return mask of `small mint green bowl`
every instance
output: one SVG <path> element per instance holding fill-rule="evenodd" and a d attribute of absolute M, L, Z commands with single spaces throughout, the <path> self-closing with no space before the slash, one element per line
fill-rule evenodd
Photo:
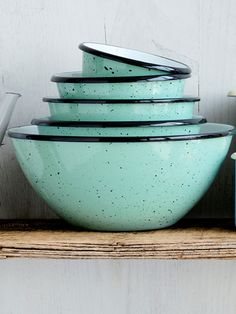
<path fill-rule="evenodd" d="M 142 99 L 171 98 L 179 98 L 183 97 L 185 80 L 190 77 L 190 74 L 172 74 L 164 76 L 160 75 L 150 76 L 134 76 L 130 77 L 126 76 L 114 77 L 90 76 L 81 72 L 66 72 L 64 73 L 54 75 L 51 79 L 52 82 L 56 82 L 59 94 L 61 98 L 100 99 Z"/>
<path fill-rule="evenodd" d="M 195 135 L 191 135 L 167 137 L 91 137 L 58 135 L 52 128 L 50 136 L 39 134 L 37 126 L 29 126 L 10 129 L 8 133 L 12 139 L 18 161 L 27 178 L 37 192 L 59 216 L 75 226 L 96 230 L 109 231 L 132 231 L 158 229 L 172 225 L 182 218 L 196 204 L 209 188 L 227 154 L 232 138 L 231 133 L 233 126 L 207 123 L 202 125 L 201 131 Z"/>
<path fill-rule="evenodd" d="M 91 74 L 99 74 L 107 76 L 118 76 L 123 75 L 127 76 L 144 75 L 154 75 L 159 74 L 164 75 L 170 73 L 188 74 L 191 73 L 191 69 L 186 65 L 180 62 L 160 56 L 136 50 L 103 44 L 97 43 L 88 43 L 80 43 L 79 47 L 83 52 L 83 72 Z"/>
<path fill-rule="evenodd" d="M 118 137 L 122 136 L 126 137 L 135 136 L 169 136 L 181 134 L 182 135 L 199 133 L 202 124 L 206 123 L 206 119 L 200 116 L 196 116 L 194 119 L 177 121 L 147 121 L 139 122 L 141 121 L 131 122 L 94 122 L 60 121 L 54 121 L 49 118 L 35 119 L 32 120 L 31 124 L 38 126 L 39 134 L 50 135 L 53 129 L 53 133 L 58 135 L 75 136 L 93 136 L 112 137 L 110 136 Z"/>
<path fill-rule="evenodd" d="M 137 121 L 160 120 L 158 121 L 170 120 L 193 119 L 196 104 L 200 99 L 196 97 L 188 97 L 173 99 L 156 99 L 150 100 L 146 99 L 140 100 L 96 100 L 73 99 L 51 98 L 43 98 L 43 101 L 48 102 L 52 121 L 53 120 L 62 121 Z"/>

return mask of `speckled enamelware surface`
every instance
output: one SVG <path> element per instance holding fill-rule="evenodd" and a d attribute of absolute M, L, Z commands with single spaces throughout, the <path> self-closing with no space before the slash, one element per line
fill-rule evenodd
<path fill-rule="evenodd" d="M 213 124 L 204 131 L 205 135 L 178 137 L 171 137 L 167 140 L 160 138 L 128 138 L 103 138 L 83 137 L 47 136 L 38 135 L 37 127 L 33 126 L 10 129 L 9 134 L 12 138 L 18 160 L 26 176 L 36 190 L 58 215 L 74 225 L 96 230 L 125 231 L 145 230 L 162 228 L 172 225 L 186 214 L 204 194 L 214 179 L 228 151 L 232 136 L 228 135 L 229 126 Z"/>
<path fill-rule="evenodd" d="M 106 137 L 113 136 L 117 137 L 122 136 L 164 136 L 175 135 L 194 134 L 198 133 L 201 127 L 201 124 L 206 122 L 206 119 L 200 116 L 196 116 L 195 119 L 189 120 L 185 120 L 181 122 L 174 122 L 169 121 L 165 123 L 162 123 L 158 121 L 147 122 L 143 122 L 143 123 L 139 121 L 131 123 L 117 122 L 69 122 L 54 121 L 49 118 L 37 119 L 33 119 L 31 123 L 38 126 L 38 130 L 39 134 L 46 134 L 50 135 L 52 133 L 59 135 L 84 136 L 101 136 Z"/>
<path fill-rule="evenodd" d="M 121 62 L 119 62 L 105 58 L 93 55 L 89 53 L 83 52 L 83 72 L 88 73 L 95 74 L 99 73 L 108 76 L 114 76 L 125 75 L 129 76 L 138 75 L 147 75 L 164 74 L 169 73 L 166 71 L 158 70 L 131 65 Z"/>
<path fill-rule="evenodd" d="M 114 100 L 114 102 L 107 100 L 93 100 L 87 101 L 72 99 L 68 99 L 44 98 L 44 101 L 48 102 L 52 120 L 71 121 L 134 121 L 161 120 L 159 121 L 169 120 L 192 119 L 195 111 L 195 105 L 199 98 L 187 98 L 160 100 L 135 100 L 125 101 Z"/>
<path fill-rule="evenodd" d="M 164 76 L 157 75 L 155 76 L 145 76 L 127 77 L 129 76 L 115 77 L 89 76 L 81 72 L 64 72 L 66 73 L 57 74 L 52 77 L 51 81 L 56 82 L 60 96 L 60 97 L 65 98 L 97 99 L 137 99 L 174 98 L 178 98 L 183 97 L 185 81 L 191 75 L 187 74 L 176 74 Z"/>
<path fill-rule="evenodd" d="M 190 73 L 191 69 L 186 65 L 177 61 L 160 56 L 131 49 L 96 43 L 83 43 L 78 46 L 83 52 L 83 71 L 92 74 L 100 73 L 106 76 L 112 76 L 125 75 L 129 76 L 138 75 L 150 75 L 154 74 L 177 73 Z"/>

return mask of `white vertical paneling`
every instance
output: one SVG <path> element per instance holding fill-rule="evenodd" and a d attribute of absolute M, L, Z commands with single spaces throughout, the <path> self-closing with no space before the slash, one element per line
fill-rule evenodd
<path fill-rule="evenodd" d="M 226 123 L 236 125 L 236 103 L 233 99 L 227 98 L 228 89 L 234 89 L 236 85 L 236 64 L 235 60 L 236 50 L 236 31 L 235 27 L 236 21 L 236 2 L 232 0 L 221 1 L 209 0 L 206 1 L 202 0 L 200 2 L 200 89 L 201 100 L 200 112 L 207 117 L 209 121 Z M 201 201 L 195 214 L 199 214 L 219 217 L 226 216 L 232 216 L 233 212 L 233 161 L 228 157 L 223 168 L 214 185 L 205 198 Z M 235 140 L 230 150 L 235 151 Z"/>
<path fill-rule="evenodd" d="M 235 295 L 236 265 L 234 261 L 213 261 L 209 262 L 205 261 L 186 262 L 174 261 L 124 261 L 87 261 L 19 260 L 15 259 L 6 261 L 0 261 L 0 293 L 1 313 L 11 314 L 73 314 L 77 313 L 90 314 L 160 314 L 197 314 L 201 313 L 208 314 L 235 314 L 236 302 Z"/>

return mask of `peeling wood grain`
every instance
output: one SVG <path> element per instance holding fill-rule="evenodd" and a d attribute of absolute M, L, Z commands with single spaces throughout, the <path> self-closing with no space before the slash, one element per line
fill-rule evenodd
<path fill-rule="evenodd" d="M 0 258 L 24 257 L 37 258 L 55 258 L 104 259 L 128 259 L 132 258 L 139 259 L 207 259 L 211 258 L 224 259 L 236 259 L 236 233 L 232 224 L 224 224 L 220 227 L 209 225 L 204 227 L 204 223 L 200 226 L 192 225 L 178 226 L 168 229 L 144 232 L 98 232 L 61 228 L 59 223 L 53 222 L 45 222 L 45 227 L 42 229 L 42 222 L 34 225 L 30 228 L 29 222 L 24 222 L 18 223 L 14 228 L 14 223 L 0 222 Z M 54 225 L 54 230 L 49 225 Z M 59 228 L 55 228 L 56 223 Z"/>

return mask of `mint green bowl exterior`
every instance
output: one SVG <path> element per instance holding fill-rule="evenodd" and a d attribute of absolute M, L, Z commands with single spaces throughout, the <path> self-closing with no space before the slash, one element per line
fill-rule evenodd
<path fill-rule="evenodd" d="M 76 136 L 92 136 L 113 137 L 117 137 L 144 136 L 163 136 L 182 135 L 195 134 L 199 133 L 202 123 L 197 124 L 183 125 L 178 125 L 160 126 L 156 125 L 144 126 L 120 127 L 81 127 L 77 126 L 73 127 L 59 126 L 37 125 L 38 129 L 39 134 L 48 135 L 52 132 L 57 135 Z M 41 120 L 32 120 L 32 125 L 36 125 Z"/>
<path fill-rule="evenodd" d="M 192 119 L 193 117 L 196 105 L 196 101 L 186 102 L 167 102 L 154 102 L 120 103 L 109 103 L 103 102 L 97 103 L 67 102 L 48 102 L 51 116 L 51 119 L 59 121 L 137 121 L 160 120 L 158 121 L 169 120 Z"/>
<path fill-rule="evenodd" d="M 175 98 L 182 97 L 184 93 L 184 87 L 185 83 L 184 80 L 167 80 L 165 81 L 149 81 L 141 82 L 103 83 L 57 83 L 57 86 L 60 97 L 65 98 L 97 99 L 141 99 L 145 98 L 149 99 L 162 98 Z"/>
<path fill-rule="evenodd" d="M 90 76 L 78 71 L 76 72 L 67 72 L 56 74 L 50 80 L 57 83 L 57 87 L 61 98 L 100 99 L 136 99 L 177 98 L 181 98 L 184 92 L 185 80 L 190 77 L 190 74 L 176 74 L 164 76 L 159 75 L 146 77 L 144 76 L 129 77 L 125 76 L 119 77 L 114 77 Z"/>
<path fill-rule="evenodd" d="M 107 76 L 117 76 L 122 75 L 131 76 L 138 75 L 136 76 L 142 75 L 146 75 L 165 74 L 169 72 L 158 70 L 152 69 L 148 69 L 143 67 L 132 65 L 126 64 L 128 63 L 119 62 L 105 58 L 93 55 L 89 53 L 83 52 L 83 67 L 82 65 L 83 72 L 90 74 L 99 74 Z"/>
<path fill-rule="evenodd" d="M 9 133 L 12 138 L 17 158 L 28 180 L 39 194 L 59 216 L 76 226 L 95 230 L 114 231 L 131 231 L 157 229 L 166 227 L 175 223 L 190 211 L 207 190 L 213 181 L 228 151 L 232 136 L 228 135 L 213 138 L 209 135 L 205 138 L 196 138 L 191 140 L 192 136 L 188 136 L 179 140 L 128 142 L 102 141 L 90 142 L 87 137 L 82 143 L 79 138 L 62 137 L 53 140 L 53 131 L 51 136 L 38 136 L 37 126 L 31 126 L 11 129 Z M 206 129 L 213 129 L 217 135 L 220 130 L 231 127 L 213 124 Z"/>

